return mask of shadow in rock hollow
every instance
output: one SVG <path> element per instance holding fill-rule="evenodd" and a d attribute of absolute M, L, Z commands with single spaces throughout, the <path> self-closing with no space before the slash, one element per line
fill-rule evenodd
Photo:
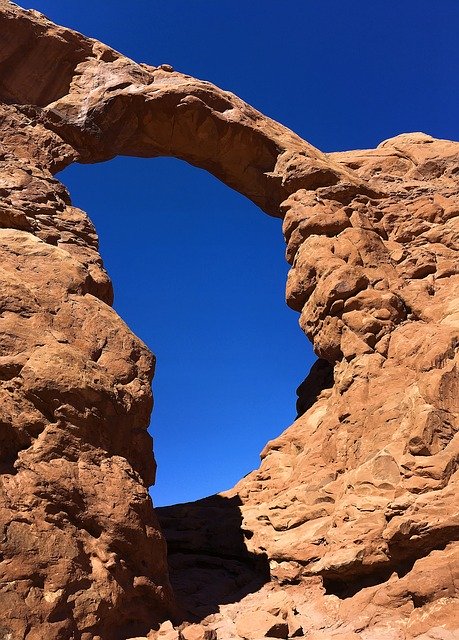
<path fill-rule="evenodd" d="M 242 530 L 241 502 L 238 497 L 226 498 L 217 494 L 198 501 L 156 509 L 164 533 L 168 543 L 168 554 L 171 582 L 185 619 L 196 621 L 218 610 L 218 605 L 236 602 L 246 595 L 260 589 L 270 578 L 268 561 L 266 555 L 256 555 L 248 551 L 244 541 L 252 536 L 251 532 Z"/>
<path fill-rule="evenodd" d="M 334 384 L 334 367 L 328 361 L 318 358 L 312 366 L 309 373 L 305 379 L 300 385 L 297 390 L 297 418 L 303 415 L 317 400 L 321 392 L 327 389 L 331 389 Z"/>

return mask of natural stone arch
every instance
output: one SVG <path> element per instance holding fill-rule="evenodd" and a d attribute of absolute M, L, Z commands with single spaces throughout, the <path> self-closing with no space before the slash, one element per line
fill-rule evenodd
<path fill-rule="evenodd" d="M 176 157 L 208 170 L 227 184 L 252 200 L 270 215 L 280 216 L 279 207 L 282 201 L 298 189 L 334 185 L 341 181 L 359 185 L 359 180 L 285 127 L 261 114 L 236 96 L 211 84 L 174 71 L 165 64 L 158 68 L 137 64 L 98 42 L 30 16 L 19 19 L 6 3 L 2 15 L 3 29 L 9 36 L 3 46 L 3 62 L 0 68 L 3 79 L 2 97 L 6 102 L 41 106 L 49 127 L 62 134 L 77 152 L 79 162 L 95 162 L 118 155 L 153 156 L 163 155 Z M 18 70 L 11 74 L 12 64 L 18 53 L 28 75 L 22 78 Z M 41 48 L 52 50 L 52 59 L 47 66 L 40 58 Z"/>
<path fill-rule="evenodd" d="M 406 601 L 416 609 L 436 601 L 435 619 L 447 620 L 455 591 L 451 568 L 458 551 L 454 503 L 457 496 L 457 313 L 458 285 L 456 240 L 458 145 L 416 134 L 394 138 L 372 151 L 324 155 L 281 126 L 267 119 L 231 94 L 168 69 L 138 65 L 106 47 L 1 0 L 0 27 L 7 35 L 1 42 L 2 156 L 4 207 L 1 211 L 0 243 L 4 297 L 1 309 L 2 352 L 1 423 L 10 443 L 2 448 L 0 523 L 3 529 L 1 603 L 4 632 L 28 638 L 112 638 L 146 630 L 175 611 L 168 581 L 164 542 L 145 489 L 152 480 L 152 462 L 146 430 L 151 404 L 150 385 L 153 358 L 110 308 L 111 287 L 98 255 L 95 232 L 84 213 L 72 207 L 65 189 L 51 175 L 72 161 L 95 162 L 117 154 L 174 155 L 206 169 L 274 215 L 282 215 L 292 269 L 287 288 L 289 304 L 301 312 L 301 323 L 321 357 L 334 365 L 334 387 L 320 391 L 317 400 L 293 426 L 264 449 L 262 466 L 221 499 L 237 503 L 245 538 L 242 553 L 268 556 L 272 580 L 287 586 L 301 585 L 309 600 L 323 601 L 322 580 L 328 589 L 341 595 L 346 581 L 352 584 L 347 594 L 362 613 L 358 628 L 375 626 L 374 619 L 389 619 L 406 631 Z M 198 505 L 199 539 L 181 537 L 182 550 L 199 554 L 210 539 L 212 554 L 234 552 L 213 535 L 214 522 L 221 524 L 214 502 Z M 175 520 L 194 517 L 194 508 L 180 509 L 162 515 L 173 540 Z M 332 612 L 330 625 L 353 624 L 352 609 Z M 440 577 L 421 588 L 420 575 L 434 567 Z"/>
<path fill-rule="evenodd" d="M 22 68 L 27 69 L 28 76 L 4 74 L 3 101 L 39 107 L 35 114 L 47 129 L 56 133 L 69 148 L 54 140 L 44 161 L 53 173 L 72 161 L 97 162 L 119 155 L 132 155 L 140 157 L 173 156 L 205 169 L 252 201 L 268 214 L 284 218 L 284 233 L 289 245 L 286 258 L 292 263 L 305 235 L 314 232 L 335 234 L 351 224 L 341 208 L 358 196 L 379 196 L 354 173 L 300 138 L 290 130 L 260 113 L 233 94 L 223 91 L 211 84 L 174 71 L 167 64 L 157 68 L 137 64 L 102 44 L 45 21 L 39 14 L 18 19 L 17 12 L 8 9 L 10 3 L 6 2 L 1 18 L 10 36 L 4 44 L 3 69 L 9 70 L 20 50 Z M 304 326 L 318 354 L 333 362 L 340 355 L 339 345 L 328 346 L 325 336 L 323 348 L 313 329 Z M 307 285 L 292 272 L 293 290 L 287 291 L 287 301 L 294 308 L 302 309 Z M 53 52 L 53 58 L 47 66 L 37 62 L 42 47 Z M 302 219 L 309 207 L 316 215 L 307 229 Z"/>

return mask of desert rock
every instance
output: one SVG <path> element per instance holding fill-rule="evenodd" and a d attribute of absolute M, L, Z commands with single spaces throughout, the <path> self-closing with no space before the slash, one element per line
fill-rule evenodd
<path fill-rule="evenodd" d="M 140 65 L 104 45 L 53 23 L 37 12 L 0 0 L 0 196 L 0 239 L 2 295 L 0 299 L 0 530 L 0 633 L 16 640 L 124 640 L 129 637 L 186 635 L 195 631 L 227 639 L 250 637 L 249 622 L 276 619 L 283 637 L 400 640 L 452 639 L 459 634 L 458 595 L 459 323 L 459 144 L 416 133 L 397 136 L 372 149 L 326 155 L 230 93 L 164 66 Z M 298 419 L 263 450 L 261 466 L 229 492 L 155 513 L 147 491 L 156 471 L 148 432 L 154 357 L 113 311 L 111 284 L 100 259 L 96 232 L 85 213 L 75 207 L 54 174 L 72 162 L 100 162 L 118 155 L 175 156 L 207 170 L 257 204 L 265 213 L 282 218 L 290 268 L 286 298 L 320 359 L 299 391 Z"/>
<path fill-rule="evenodd" d="M 254 640 L 265 637 L 272 638 L 287 638 L 288 634 L 288 624 L 284 621 L 268 612 L 263 611 L 249 612 L 241 613 L 236 620 L 236 630 L 241 637 L 247 640 Z"/>

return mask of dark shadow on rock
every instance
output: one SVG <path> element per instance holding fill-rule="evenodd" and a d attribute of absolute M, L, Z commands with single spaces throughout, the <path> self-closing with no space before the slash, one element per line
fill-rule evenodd
<path fill-rule="evenodd" d="M 31 445 L 31 436 L 23 429 L 16 428 L 9 417 L 4 420 L 0 417 L 0 474 L 9 474 L 14 475 L 18 472 L 14 465 L 18 458 L 19 452 L 27 448 Z"/>
<path fill-rule="evenodd" d="M 297 389 L 297 394 L 298 398 L 296 406 L 297 410 L 297 418 L 303 415 L 316 401 L 318 397 L 323 390 L 332 388 L 334 383 L 334 366 L 327 361 L 319 358 L 312 366 L 308 375 L 304 381 L 300 385 Z"/>
<path fill-rule="evenodd" d="M 184 618 L 188 620 L 197 621 L 218 610 L 219 605 L 238 601 L 247 594 L 255 592 L 270 580 L 269 565 L 266 555 L 255 555 L 247 550 L 245 540 L 252 536 L 252 532 L 242 530 L 241 502 L 238 496 L 231 498 L 215 495 L 198 501 L 155 509 L 168 544 L 168 556 L 171 582 Z"/>

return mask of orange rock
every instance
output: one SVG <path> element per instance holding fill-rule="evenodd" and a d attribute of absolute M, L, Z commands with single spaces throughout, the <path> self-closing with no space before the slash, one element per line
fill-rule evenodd
<path fill-rule="evenodd" d="M 452 612 L 457 602 L 459 411 L 459 186 L 459 144 L 416 133 L 397 136 L 370 150 L 325 154 L 231 94 L 165 66 L 139 65 L 100 43 L 52 23 L 42 15 L 0 0 L 1 61 L 0 248 L 1 259 L 0 342 L 0 524 L 3 532 L 0 565 L 1 632 L 7 636 L 57 640 L 76 634 L 83 640 L 141 637 L 167 620 L 200 619 L 203 627 L 184 626 L 182 633 L 208 635 L 219 629 L 228 637 L 305 632 L 309 637 L 405 640 L 454 637 L 459 624 Z M 300 313 L 300 323 L 321 359 L 300 389 L 299 415 L 294 424 L 264 448 L 261 465 L 227 493 L 159 512 L 169 544 L 170 557 L 146 488 L 154 481 L 155 466 L 148 434 L 154 357 L 111 309 L 112 288 L 98 252 L 97 235 L 85 213 L 72 206 L 68 192 L 52 175 L 74 161 L 98 162 L 118 154 L 178 157 L 210 171 L 256 203 L 265 213 L 282 218 L 290 269 L 286 302 Z M 169 567 L 182 610 L 177 609 L 169 580 Z M 173 625 L 154 633 L 178 634 Z"/>
<path fill-rule="evenodd" d="M 287 638 L 289 629 L 287 624 L 282 618 L 263 611 L 254 611 L 240 614 L 236 620 L 236 629 L 239 635 L 246 640 L 255 640 L 261 638 Z"/>
<path fill-rule="evenodd" d="M 193 624 L 183 628 L 180 633 L 181 640 L 217 640 L 217 635 L 215 631 L 211 629 L 207 629 L 199 624 Z"/>

